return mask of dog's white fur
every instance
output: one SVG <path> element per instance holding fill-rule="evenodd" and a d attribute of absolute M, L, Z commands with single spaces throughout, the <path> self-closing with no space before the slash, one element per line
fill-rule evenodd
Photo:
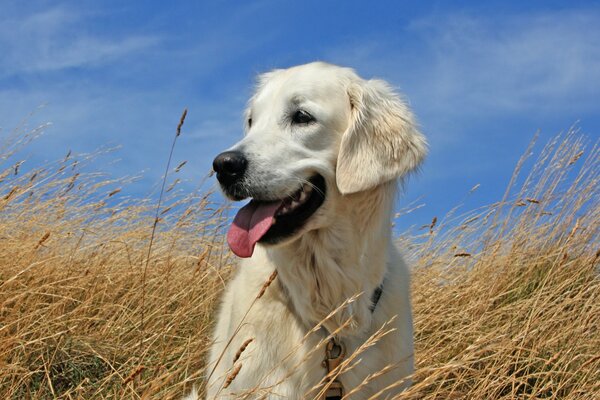
<path fill-rule="evenodd" d="M 311 398 L 326 372 L 322 365 L 325 350 L 312 351 L 327 334 L 337 330 L 350 355 L 384 324 L 390 322 L 391 331 L 356 358 L 357 366 L 339 376 L 347 393 L 373 374 L 390 365 L 395 367 L 363 385 L 361 390 L 348 398 L 366 399 L 381 391 L 381 399 L 397 393 L 407 386 L 413 369 L 413 337 L 409 290 L 409 271 L 391 240 L 391 215 L 398 185 L 397 181 L 419 165 L 426 153 L 426 141 L 418 131 L 412 114 L 406 105 L 384 81 L 363 80 L 351 69 L 317 62 L 282 70 L 276 70 L 260 76 L 256 93 L 249 102 L 245 137 L 231 149 L 243 152 L 249 159 L 246 185 L 272 198 L 281 198 L 294 192 L 313 174 L 318 173 L 325 177 L 327 186 L 326 200 L 300 231 L 284 242 L 273 246 L 257 245 L 252 258 L 243 260 L 235 276 L 226 288 L 215 331 L 208 369 L 214 371 L 208 382 L 207 398 L 241 398 L 246 391 L 254 391 L 250 398 Z M 227 389 L 222 388 L 238 348 L 249 338 L 254 338 L 240 358 L 241 370 Z M 286 114 L 300 107 L 315 117 L 316 122 L 299 126 L 288 124 Z M 264 283 L 275 269 L 279 275 L 263 296 L 250 307 Z M 360 295 L 323 323 L 325 328 L 307 335 L 311 329 L 347 300 Z M 383 281 L 383 292 L 374 312 L 370 311 L 372 293 Z"/>

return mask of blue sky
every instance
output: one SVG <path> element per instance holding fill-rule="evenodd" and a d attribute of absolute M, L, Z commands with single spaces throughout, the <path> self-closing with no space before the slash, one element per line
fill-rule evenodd
<path fill-rule="evenodd" d="M 23 169 L 63 157 L 67 151 L 90 152 L 102 146 L 123 146 L 110 157 L 118 161 L 97 166 L 113 176 L 144 174 L 142 179 L 124 190 L 123 195 L 144 196 L 154 188 L 162 173 L 175 127 L 184 106 L 190 110 L 175 152 L 174 164 L 185 160 L 183 190 L 194 190 L 208 171 L 213 157 L 241 137 L 241 114 L 257 73 L 320 59 L 353 67 L 364 77 L 381 77 L 400 89 L 408 99 L 430 144 L 430 155 L 420 174 L 412 178 L 399 204 L 425 204 L 421 208 L 397 222 L 403 227 L 428 223 L 433 216 L 441 216 L 463 200 L 473 186 L 481 184 L 469 201 L 474 207 L 500 200 L 515 164 L 536 131 L 541 130 L 541 142 L 577 123 L 582 132 L 596 141 L 600 136 L 600 3 L 576 1 L 427 2 L 417 1 L 288 1 L 170 1 L 125 2 L 121 1 L 0 1 L 0 135 L 6 135 L 34 110 L 26 122 L 30 128 L 51 121 L 46 133 L 19 156 L 28 157 Z"/>

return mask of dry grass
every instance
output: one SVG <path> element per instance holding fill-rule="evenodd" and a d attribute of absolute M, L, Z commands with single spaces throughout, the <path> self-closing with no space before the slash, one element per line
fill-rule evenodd
<path fill-rule="evenodd" d="M 0 397 L 4 399 L 178 398 L 195 384 L 201 389 L 212 312 L 233 263 L 223 245 L 223 208 L 211 203 L 209 195 L 186 195 L 171 190 L 162 209 L 149 259 L 147 253 L 154 220 L 152 201 L 114 201 L 116 193 L 127 186 L 127 180 L 110 181 L 97 174 L 83 173 L 91 156 L 65 159 L 23 175 L 11 154 L 28 139 L 16 135 L 0 147 L 0 237 Z M 417 369 L 414 386 L 398 398 L 433 399 L 472 398 L 477 399 L 524 398 L 596 399 L 600 397 L 600 293 L 599 269 L 600 249 L 599 148 L 584 145 L 583 138 L 571 132 L 548 144 L 515 195 L 511 186 L 503 201 L 472 213 L 455 217 L 456 211 L 426 227 L 426 233 L 399 238 L 415 266 L 413 286 Z"/>

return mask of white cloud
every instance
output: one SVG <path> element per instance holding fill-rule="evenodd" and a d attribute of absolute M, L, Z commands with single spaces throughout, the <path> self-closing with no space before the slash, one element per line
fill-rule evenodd
<path fill-rule="evenodd" d="M 578 11 L 503 18 L 496 21 L 483 21 L 473 16 L 459 15 L 443 19 L 435 18 L 414 24 L 412 28 L 424 37 L 431 50 L 431 66 L 424 68 L 431 74 L 428 88 L 440 104 L 475 105 L 479 108 L 496 109 L 501 111 L 530 110 L 554 111 L 566 106 L 581 108 L 596 106 L 597 95 L 600 91 L 600 47 L 597 40 L 600 36 L 600 13 Z"/>
<path fill-rule="evenodd" d="M 23 16 L 17 15 L 5 15 L 3 20 L 0 20 L 0 52 L 4 55 L 0 60 L 0 68 L 5 76 L 18 73 L 45 72 L 84 66 L 93 66 L 106 63 L 118 58 L 133 54 L 138 51 L 150 48 L 158 43 L 159 39 L 153 36 L 135 35 L 130 36 L 98 37 L 86 32 L 85 26 L 86 20 L 91 16 L 78 13 L 70 8 L 56 7 L 44 11 Z"/>
<path fill-rule="evenodd" d="M 402 44 L 389 37 L 373 37 L 361 43 L 354 43 L 330 53 L 332 60 L 351 65 L 370 74 L 381 75 L 402 87 L 411 89 L 408 96 L 432 112 L 457 112 L 465 116 L 511 112 L 559 113 L 565 110 L 584 112 L 597 108 L 600 90 L 600 11 L 578 10 L 524 15 L 480 16 L 469 14 L 434 15 L 413 22 L 407 27 Z"/>

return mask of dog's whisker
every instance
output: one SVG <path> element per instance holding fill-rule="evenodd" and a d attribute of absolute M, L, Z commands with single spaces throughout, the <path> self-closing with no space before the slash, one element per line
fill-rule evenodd
<path fill-rule="evenodd" d="M 306 185 L 311 187 L 313 191 L 314 190 L 320 194 L 320 195 L 325 196 L 325 192 L 312 183 L 307 179 L 296 176 L 294 176 L 294 177 L 298 183 L 299 183 L 301 188 L 302 188 Z"/>

